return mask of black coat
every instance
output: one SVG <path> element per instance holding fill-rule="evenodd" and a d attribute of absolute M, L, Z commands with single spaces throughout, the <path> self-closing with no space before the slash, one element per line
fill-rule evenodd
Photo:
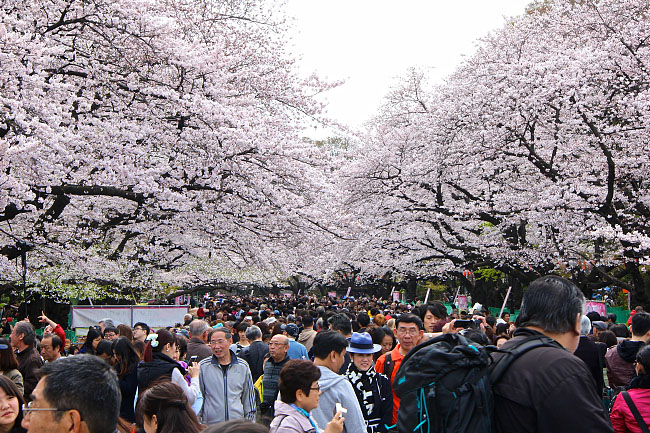
<path fill-rule="evenodd" d="M 269 350 L 268 345 L 261 341 L 255 341 L 243 349 L 239 356 L 239 357 L 243 359 L 248 363 L 251 373 L 253 382 L 255 383 L 263 373 L 265 357 L 269 355 Z"/>
<path fill-rule="evenodd" d="M 583 361 L 562 347 L 539 347 L 525 353 L 513 363 L 493 389 L 495 400 L 495 421 L 497 429 L 500 433 L 532 433 L 589 432 L 614 432 L 599 395 L 596 393 L 594 380 Z M 540 334 L 524 327 L 515 331 L 515 337 L 504 344 L 503 349 L 508 348 L 527 336 Z M 498 359 L 502 354 L 496 353 L 493 358 Z"/>
<path fill-rule="evenodd" d="M 573 354 L 584 361 L 596 383 L 596 390 L 599 395 L 601 394 L 604 387 L 603 370 L 605 366 L 605 355 L 607 348 L 605 343 L 595 342 L 586 336 L 582 336 L 581 335 L 579 345 Z"/>
<path fill-rule="evenodd" d="M 152 361 L 140 363 L 137 369 L 137 377 L 139 392 L 140 394 L 159 379 L 163 379 L 170 380 L 174 369 L 178 369 L 185 376 L 185 372 L 178 362 L 175 361 L 171 358 L 159 352 L 154 352 L 152 356 Z"/>
<path fill-rule="evenodd" d="M 368 428 L 367 429 L 368 433 L 387 433 L 387 427 L 392 426 L 393 397 L 391 384 L 389 379 L 385 375 L 377 373 L 372 383 L 373 390 L 374 404 L 372 412 L 368 414 L 364 403 L 362 394 L 357 388 L 353 386 L 355 393 Z"/>

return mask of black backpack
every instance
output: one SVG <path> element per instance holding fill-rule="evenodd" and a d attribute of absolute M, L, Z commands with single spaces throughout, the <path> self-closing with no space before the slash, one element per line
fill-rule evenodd
<path fill-rule="evenodd" d="M 393 383 L 393 390 L 401 400 L 398 413 L 397 432 L 402 433 L 487 433 L 495 432 L 493 413 L 494 402 L 492 387 L 503 375 L 513 361 L 526 352 L 534 348 L 547 346 L 560 347 L 558 343 L 543 335 L 531 336 L 505 351 L 499 350 L 493 346 L 484 347 L 474 344 L 458 334 L 444 334 L 419 345 L 412 349 L 403 360 Z M 490 353 L 499 351 L 505 354 L 497 362 L 493 362 Z"/>

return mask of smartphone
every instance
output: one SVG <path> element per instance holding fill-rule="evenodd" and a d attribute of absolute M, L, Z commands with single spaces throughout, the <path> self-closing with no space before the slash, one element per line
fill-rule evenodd
<path fill-rule="evenodd" d="M 196 362 L 198 358 L 198 356 L 192 356 L 191 358 L 190 356 L 189 366 L 195 365 L 193 364 Z"/>
<path fill-rule="evenodd" d="M 472 328 L 473 322 L 472 320 L 456 320 L 454 323 L 454 328 L 461 328 L 465 329 Z"/>

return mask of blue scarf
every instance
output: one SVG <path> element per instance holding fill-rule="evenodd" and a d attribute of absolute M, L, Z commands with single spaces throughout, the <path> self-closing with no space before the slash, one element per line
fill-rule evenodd
<path fill-rule="evenodd" d="M 321 433 L 321 431 L 315 423 L 310 416 L 310 413 L 294 404 L 290 404 L 290 406 L 297 410 L 297 411 L 308 419 L 313 427 L 314 427 L 317 433 Z"/>

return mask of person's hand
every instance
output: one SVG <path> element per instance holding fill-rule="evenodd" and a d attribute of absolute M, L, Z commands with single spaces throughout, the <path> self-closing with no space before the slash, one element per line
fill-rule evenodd
<path fill-rule="evenodd" d="M 480 326 L 481 331 L 485 333 L 485 329 L 487 326 L 486 318 L 483 316 L 477 315 L 473 315 L 473 320 L 479 320 L 480 322 L 479 326 Z"/>
<path fill-rule="evenodd" d="M 196 363 L 193 365 L 188 367 L 188 369 L 187 369 L 192 379 L 198 378 L 200 374 L 200 367 L 198 363 Z"/>
<path fill-rule="evenodd" d="M 345 419 L 342 415 L 341 412 L 337 412 L 332 419 L 327 425 L 323 433 L 341 433 L 343 430 Z"/>
<path fill-rule="evenodd" d="M 453 319 L 453 320 L 445 324 L 442 328 L 442 332 L 443 334 L 448 333 L 458 333 L 459 329 L 456 329 L 455 326 L 456 319 Z"/>

